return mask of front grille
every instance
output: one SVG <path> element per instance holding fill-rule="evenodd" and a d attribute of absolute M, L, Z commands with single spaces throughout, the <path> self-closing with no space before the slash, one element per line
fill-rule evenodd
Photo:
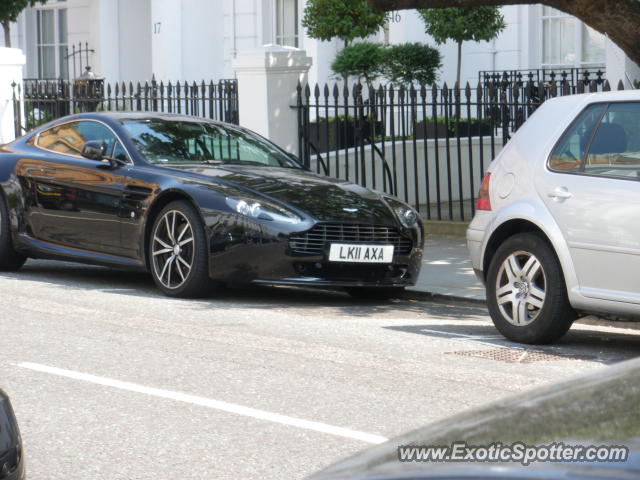
<path fill-rule="evenodd" d="M 307 232 L 291 234 L 289 238 L 289 246 L 293 253 L 320 255 L 325 252 L 328 244 L 333 243 L 393 245 L 395 253 L 403 255 L 409 254 L 414 246 L 412 240 L 401 235 L 395 227 L 336 223 L 320 223 Z"/>
<path fill-rule="evenodd" d="M 295 272 L 300 276 L 316 278 L 321 280 L 330 281 L 360 282 L 395 283 L 408 283 L 412 280 L 408 265 L 391 265 L 330 262 L 319 262 L 306 260 L 294 263 Z"/>

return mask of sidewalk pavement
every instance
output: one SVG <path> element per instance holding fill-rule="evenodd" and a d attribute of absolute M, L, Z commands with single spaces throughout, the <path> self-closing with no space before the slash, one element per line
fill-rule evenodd
<path fill-rule="evenodd" d="M 437 235 L 429 235 L 426 240 L 422 268 L 416 286 L 408 288 L 409 291 L 462 298 L 477 301 L 486 301 L 485 288 L 474 274 L 466 245 L 465 237 Z"/>

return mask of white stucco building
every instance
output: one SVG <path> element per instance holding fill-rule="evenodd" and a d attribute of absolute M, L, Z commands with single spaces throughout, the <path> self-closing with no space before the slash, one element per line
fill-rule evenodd
<path fill-rule="evenodd" d="M 340 41 L 322 42 L 309 38 L 300 24 L 305 0 L 49 0 L 47 4 L 26 10 L 12 30 L 13 43 L 24 50 L 27 60 L 24 75 L 28 78 L 52 78 L 73 76 L 73 69 L 65 58 L 71 45 L 88 44 L 92 51 L 88 62 L 96 73 L 105 77 L 109 82 L 147 80 L 153 75 L 159 80 L 200 81 L 234 77 L 232 62 L 239 51 L 249 50 L 265 44 L 284 44 L 304 49 L 314 61 L 308 76 L 311 82 L 333 80 L 329 64 L 341 46 Z M 477 83 L 478 71 L 581 67 L 603 67 L 613 86 L 621 79 L 626 83 L 640 78 L 640 70 L 606 37 L 590 29 L 574 18 L 540 5 L 502 7 L 508 27 L 495 41 L 464 44 L 462 80 Z M 417 41 L 435 44 L 424 32 L 424 27 L 415 11 L 398 11 L 386 30 L 377 35 L 377 41 L 393 43 Z M 452 43 L 439 47 L 445 58 L 439 81 L 454 82 L 456 66 L 456 46 Z"/>

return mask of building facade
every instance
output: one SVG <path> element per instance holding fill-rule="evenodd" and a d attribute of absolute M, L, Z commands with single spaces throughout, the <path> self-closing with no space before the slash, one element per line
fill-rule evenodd
<path fill-rule="evenodd" d="M 69 78 L 83 73 L 79 65 L 90 64 L 97 75 L 103 76 L 110 82 L 157 80 L 199 81 L 234 77 L 232 61 L 240 51 L 253 49 L 266 44 L 278 44 L 304 49 L 314 61 L 308 76 L 311 82 L 337 81 L 329 66 L 342 45 L 340 41 L 324 42 L 309 38 L 300 23 L 306 0 L 49 0 L 47 4 L 27 9 L 12 30 L 13 43 L 26 53 L 25 78 Z M 606 36 L 596 32 L 574 18 L 556 10 L 538 4 L 502 7 L 508 28 L 492 42 L 465 43 L 463 47 L 462 79 L 476 85 L 479 71 L 539 69 L 603 68 L 613 86 L 621 79 L 627 88 L 640 77 L 640 70 Z M 424 32 L 424 26 L 415 11 L 398 11 L 392 13 L 387 27 L 372 39 L 384 43 L 421 42 L 436 45 Z M 451 42 L 440 46 L 444 61 L 439 76 L 439 83 L 455 81 L 457 47 Z M 88 46 L 89 51 L 69 57 L 77 45 Z"/>

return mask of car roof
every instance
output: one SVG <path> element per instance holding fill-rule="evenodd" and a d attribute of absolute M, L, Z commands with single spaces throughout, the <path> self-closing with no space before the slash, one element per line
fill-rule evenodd
<path fill-rule="evenodd" d="M 124 111 L 102 111 L 100 112 L 80 113 L 61 118 L 55 121 L 78 119 L 94 119 L 107 118 L 115 121 L 138 120 L 153 120 L 151 119 L 181 121 L 186 122 L 211 123 L 216 124 L 224 124 L 224 122 L 213 120 L 207 118 L 180 114 L 161 112 L 150 112 L 146 111 L 142 112 Z"/>
<path fill-rule="evenodd" d="M 611 91 L 579 94 L 559 96 L 547 101 L 558 102 L 560 101 L 567 104 L 571 103 L 576 105 L 589 103 L 608 102 L 633 101 L 640 101 L 640 90 L 621 90 L 617 91 Z"/>

